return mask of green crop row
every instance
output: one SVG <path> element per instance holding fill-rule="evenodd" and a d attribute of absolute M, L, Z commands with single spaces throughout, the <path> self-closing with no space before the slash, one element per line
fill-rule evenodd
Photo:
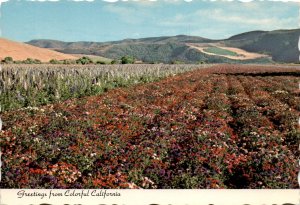
<path fill-rule="evenodd" d="M 199 65 L 166 65 L 162 64 L 156 65 L 85 65 L 47 65 L 43 64 L 39 65 L 23 65 L 10 64 L 1 66 L 0 75 L 0 99 L 1 111 L 11 110 L 31 106 L 38 106 L 73 98 L 103 93 L 109 89 L 117 87 L 125 87 L 129 85 L 154 81 L 172 75 L 196 69 L 202 67 Z"/>
<path fill-rule="evenodd" d="M 240 56 L 237 53 L 232 51 L 217 47 L 209 47 L 205 49 L 204 50 L 204 51 L 214 54 L 219 55 L 234 56 Z"/>

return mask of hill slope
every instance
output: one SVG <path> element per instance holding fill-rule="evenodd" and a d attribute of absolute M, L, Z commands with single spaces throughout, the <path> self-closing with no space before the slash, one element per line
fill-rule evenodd
<path fill-rule="evenodd" d="M 269 54 L 275 62 L 285 62 L 289 63 L 294 62 L 298 62 L 299 60 L 298 42 L 300 34 L 300 29 L 295 29 L 293 30 L 279 30 L 267 32 L 262 31 L 258 31 L 250 32 L 234 36 L 224 41 L 225 45 L 228 46 L 240 48 L 250 52 L 255 52 Z"/>
<path fill-rule="evenodd" d="M 27 43 L 35 46 L 52 49 L 63 53 L 74 54 L 79 54 L 96 55 L 111 58 L 119 58 L 125 55 L 131 55 L 146 62 L 163 62 L 168 63 L 175 60 L 179 60 L 187 62 L 193 62 L 202 61 L 218 63 L 241 62 L 247 63 L 250 62 L 270 62 L 270 58 L 259 54 L 268 54 L 274 61 L 281 62 L 298 62 L 298 40 L 300 33 L 300 28 L 293 30 L 259 31 L 255 31 L 239 34 L 223 40 L 215 40 L 194 36 L 188 36 L 184 35 L 135 39 L 126 39 L 121 41 L 103 42 L 66 42 L 50 40 L 34 40 Z M 261 57 L 249 59 L 247 57 L 240 61 L 236 60 L 220 55 L 210 55 L 204 52 L 201 52 L 201 48 L 207 47 L 229 47 L 232 51 L 235 47 L 237 51 L 255 53 L 251 56 L 259 56 Z M 200 48 L 196 50 L 195 45 Z"/>
<path fill-rule="evenodd" d="M 73 56 L 68 54 L 60 53 L 59 52 L 43 48 L 36 47 L 28 44 L 11 41 L 3 38 L 0 38 L 0 59 L 2 59 L 9 56 L 13 58 L 15 60 L 26 60 L 27 58 L 31 58 L 40 60 L 43 62 L 47 62 L 52 59 L 62 60 L 67 59 L 75 59 L 77 58 Z"/>

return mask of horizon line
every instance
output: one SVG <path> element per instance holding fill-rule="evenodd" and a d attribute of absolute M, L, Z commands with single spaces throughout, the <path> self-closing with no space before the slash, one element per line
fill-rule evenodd
<path fill-rule="evenodd" d="M 105 43 L 123 41 L 128 40 L 136 40 L 153 38 L 168 37 L 175 37 L 182 36 L 193 37 L 197 37 L 209 40 L 225 40 L 238 35 L 254 32 L 267 32 L 284 31 L 288 31 L 299 30 L 300 28 L 296 27 L 298 28 L 284 29 L 266 30 L 251 30 L 239 33 L 234 34 L 226 38 L 215 39 L 198 35 L 192 35 L 182 34 L 172 35 L 154 36 L 150 36 L 138 38 L 129 38 L 131 37 L 119 39 L 107 41 L 100 41 L 84 40 L 70 41 L 62 40 L 47 38 L 37 38 L 26 41 L 20 41 L 11 39 L 6 37 L 0 36 L 0 38 L 18 42 L 25 43 L 32 41 L 41 40 L 48 40 L 64 42 L 68 43 L 83 42 L 84 42 Z"/>

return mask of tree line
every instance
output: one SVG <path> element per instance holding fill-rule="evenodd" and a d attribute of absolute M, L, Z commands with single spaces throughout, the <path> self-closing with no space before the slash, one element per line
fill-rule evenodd
<path fill-rule="evenodd" d="M 68 59 L 64 60 L 51 59 L 48 63 L 53 64 L 77 64 L 81 65 L 96 64 L 133 64 L 137 62 L 137 60 L 132 56 L 124 56 L 120 58 L 122 59 L 112 60 L 110 62 L 101 60 L 97 60 L 95 61 L 90 58 L 91 57 L 84 56 L 76 60 L 72 60 Z M 5 57 L 2 61 L 1 59 L 1 63 L 6 64 L 42 64 L 42 62 L 40 60 L 36 59 L 28 58 L 25 60 L 15 60 L 11 57 Z"/>

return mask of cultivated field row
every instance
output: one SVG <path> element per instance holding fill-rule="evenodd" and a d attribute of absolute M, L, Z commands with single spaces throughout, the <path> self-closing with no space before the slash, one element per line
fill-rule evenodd
<path fill-rule="evenodd" d="M 0 111 L 10 110 L 24 107 L 45 105 L 51 103 L 61 101 L 72 98 L 98 94 L 102 93 L 112 88 L 119 87 L 125 87 L 129 85 L 154 81 L 165 77 L 200 68 L 209 67 L 209 65 L 204 66 L 198 65 L 111 65 L 25 65 L 17 65 L 12 64 L 8 65 L 1 65 L 0 74 L 0 103 L 1 107 Z"/>
<path fill-rule="evenodd" d="M 300 133 L 298 125 L 300 98 L 298 90 L 299 76 L 298 70 L 282 71 L 254 67 L 251 74 L 251 67 L 224 65 L 189 72 L 151 83 L 125 88 L 114 89 L 102 95 L 76 99 L 37 108 L 29 108 L 17 111 L 4 112 L 3 118 L 5 125 L 1 137 L 1 146 L 3 154 L 3 178 L 0 187 L 15 188 L 149 188 L 297 188 L 297 181 Z M 239 72 L 232 72 L 239 67 Z M 246 72 L 242 73 L 243 68 Z"/>

